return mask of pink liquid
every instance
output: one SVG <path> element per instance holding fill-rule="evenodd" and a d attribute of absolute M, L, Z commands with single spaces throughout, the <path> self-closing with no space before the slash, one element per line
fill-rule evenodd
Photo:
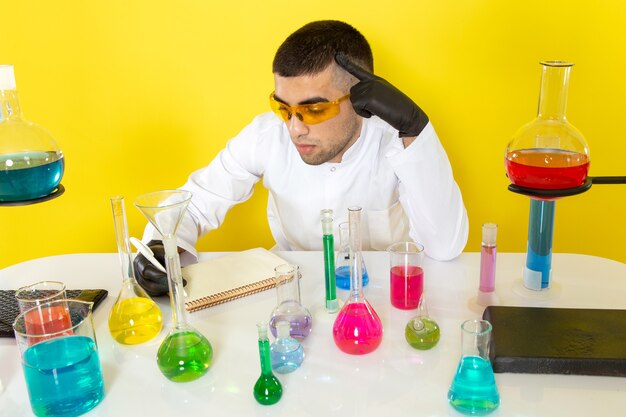
<path fill-rule="evenodd" d="M 400 265 L 390 268 L 390 294 L 391 304 L 395 307 L 401 309 L 414 309 L 418 307 L 419 301 L 423 291 L 423 269 L 418 266 L 411 266 Z"/>
<path fill-rule="evenodd" d="M 366 354 L 375 350 L 380 344 L 382 340 L 383 332 L 382 324 L 379 317 L 366 300 L 362 302 L 348 302 L 338 314 L 333 327 L 333 334 L 334 340 L 339 349 L 346 353 L 356 355 Z"/>
<path fill-rule="evenodd" d="M 64 335 L 69 335 L 73 334 L 71 329 L 72 325 L 68 310 L 63 306 L 55 306 L 47 308 L 43 308 L 29 312 L 24 317 L 24 326 L 28 335 L 42 335 L 56 333 L 68 329 L 68 331 L 60 335 L 54 335 L 53 337 Z M 52 337 L 34 337 L 30 339 L 32 343 L 37 343 Z"/>
<path fill-rule="evenodd" d="M 587 155 L 574 152 L 548 149 L 524 149 L 510 152 L 506 156 L 505 164 L 508 177 L 513 184 L 523 187 L 542 189 L 565 189 L 581 186 L 585 181 L 589 167 L 589 160 Z"/>
<path fill-rule="evenodd" d="M 483 292 L 493 292 L 495 289 L 495 278 L 496 256 L 497 248 L 494 246 L 489 246 L 483 245 L 481 248 L 480 280 L 479 290 Z"/>

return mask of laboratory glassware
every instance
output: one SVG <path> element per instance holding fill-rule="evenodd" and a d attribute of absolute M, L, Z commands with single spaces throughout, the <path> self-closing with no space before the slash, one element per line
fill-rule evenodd
<path fill-rule="evenodd" d="M 60 182 L 64 172 L 64 156 L 55 140 L 47 130 L 36 124 L 22 118 L 16 85 L 13 65 L 0 65 L 0 203 L 13 204 L 20 202 L 25 204 L 43 201 L 61 195 L 64 189 Z"/>
<path fill-rule="evenodd" d="M 587 176 L 590 160 L 589 150 L 582 134 L 566 119 L 566 109 L 570 75 L 572 63 L 561 61 L 543 61 L 538 111 L 536 118 L 523 126 L 514 134 L 505 151 L 505 162 L 507 174 L 512 183 L 525 188 L 552 189 L 574 188 L 583 184 Z"/>
<path fill-rule="evenodd" d="M 325 307 L 327 312 L 334 313 L 338 311 L 339 307 L 338 301 L 336 295 L 336 283 L 334 257 L 335 257 L 334 248 L 333 221 L 333 211 L 330 209 L 321 210 L 321 218 L 323 237 L 324 260 L 325 282 Z"/>
<path fill-rule="evenodd" d="M 405 338 L 408 344 L 412 347 L 419 350 L 427 350 L 433 348 L 438 342 L 440 338 L 440 328 L 434 319 L 429 316 L 424 292 L 422 294 L 418 308 L 418 315 L 409 320 L 405 327 Z"/>
<path fill-rule="evenodd" d="M 253 394 L 256 401 L 263 405 L 271 405 L 277 403 L 282 396 L 282 386 L 277 377 L 273 374 L 272 369 L 270 351 L 270 345 L 267 333 L 267 322 L 257 323 L 258 337 L 258 346 L 261 368 L 261 374 L 254 385 Z"/>
<path fill-rule="evenodd" d="M 64 417 L 75 416 L 85 413 L 100 403 L 105 395 L 103 380 L 92 316 L 92 307 L 93 303 L 75 300 L 61 299 L 36 306 L 20 314 L 13 324 L 14 331 L 19 349 L 32 411 L 38 417 Z M 62 309 L 64 317 L 71 317 L 71 321 L 63 321 L 64 327 L 58 327 L 59 321 L 41 320 L 42 326 L 32 327 L 27 324 L 30 316 L 46 317 L 59 314 Z"/>
<path fill-rule="evenodd" d="M 109 313 L 108 326 L 113 339 L 120 343 L 130 345 L 142 343 L 152 339 L 160 333 L 162 326 L 162 315 L 159 307 L 149 296 L 137 282 L 134 275 L 125 211 L 124 200 L 123 196 L 114 196 L 110 199 L 112 209 L 118 252 L 122 275 L 122 285 L 115 302 Z"/>
<path fill-rule="evenodd" d="M 482 225 L 481 261 L 480 266 L 480 273 L 479 290 L 483 292 L 491 292 L 495 291 L 496 254 L 497 250 L 496 240 L 497 234 L 497 224 L 493 223 L 486 223 Z"/>
<path fill-rule="evenodd" d="M 275 341 L 271 343 L 270 350 L 272 369 L 280 374 L 294 372 L 302 363 L 304 359 L 304 350 L 299 341 L 290 336 L 290 323 L 286 321 L 280 321 L 276 324 L 277 332 L 277 336 Z"/>
<path fill-rule="evenodd" d="M 305 338 L 311 333 L 312 327 L 312 317 L 309 311 L 301 304 L 300 295 L 300 275 L 298 266 L 290 264 L 282 264 L 275 268 L 275 275 L 277 295 L 277 304 L 271 313 L 269 325 L 271 332 L 275 338 L 277 334 L 276 324 L 280 321 L 288 321 L 290 324 L 290 335 L 295 338 L 301 340 Z"/>
<path fill-rule="evenodd" d="M 160 371 L 169 379 L 175 382 L 185 382 L 194 380 L 204 375 L 208 370 L 211 364 L 213 352 L 210 342 L 199 332 L 187 323 L 184 304 L 182 275 L 176 237 L 176 231 L 183 217 L 192 196 L 189 191 L 179 190 L 163 190 L 149 193 L 138 196 L 135 201 L 136 206 L 156 229 L 161 235 L 163 239 L 172 313 L 173 327 L 160 345 L 157 355 L 157 361 Z"/>
<path fill-rule="evenodd" d="M 516 132 L 506 148 L 505 155 L 505 165 L 507 174 L 514 186 L 530 192 L 526 194 L 533 196 L 533 191 L 576 189 L 586 182 L 590 161 L 589 149 L 583 136 L 566 118 L 567 97 L 572 63 L 561 61 L 543 61 L 537 117 L 523 126 Z M 523 281 L 526 288 L 534 290 L 544 290 L 550 287 L 552 247 L 554 226 L 555 204 L 554 198 L 547 197 L 543 198 L 536 195 L 531 198 L 530 205 L 526 267 L 524 268 Z"/>
<path fill-rule="evenodd" d="M 15 294 L 15 297 L 18 303 L 20 312 L 23 312 L 41 304 L 66 298 L 66 288 L 64 283 L 57 281 L 42 281 L 30 285 L 24 286 L 18 289 Z"/>
<path fill-rule="evenodd" d="M 341 289 L 347 290 L 350 289 L 350 272 L 351 262 L 349 244 L 350 246 L 349 229 L 349 222 L 341 222 L 338 227 L 340 244 L 335 263 L 336 286 Z M 366 287 L 369 281 L 369 277 L 364 260 L 362 259 L 363 286 Z"/>
<path fill-rule="evenodd" d="M 406 310 L 417 308 L 424 288 L 424 272 L 422 267 L 424 255 L 424 247 L 420 244 L 412 242 L 400 242 L 392 245 L 387 249 L 390 255 L 390 300 L 392 305 L 397 308 Z"/>
<path fill-rule="evenodd" d="M 468 320 L 462 323 L 462 352 L 457 369 L 448 393 L 448 399 L 453 408 L 464 414 L 471 415 L 483 415 L 491 413 L 499 406 L 500 399 L 489 355 L 492 327 L 489 321 L 483 320 Z"/>
<path fill-rule="evenodd" d="M 350 258 L 352 262 L 350 268 L 350 289 L 348 298 L 337 316 L 333 326 L 333 337 L 336 345 L 345 353 L 357 355 L 370 353 L 376 349 L 382 341 L 383 329 L 379 316 L 366 299 L 363 293 L 362 282 L 361 225 L 361 207 L 349 207 Z"/>

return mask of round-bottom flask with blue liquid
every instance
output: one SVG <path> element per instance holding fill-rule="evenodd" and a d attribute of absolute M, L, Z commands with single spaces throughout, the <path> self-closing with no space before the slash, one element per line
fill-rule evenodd
<path fill-rule="evenodd" d="M 304 350 L 300 342 L 290 336 L 290 323 L 287 321 L 281 321 L 276 324 L 277 334 L 277 339 L 270 345 L 270 353 L 272 368 L 275 371 L 282 374 L 292 372 L 299 368 L 304 359 Z"/>

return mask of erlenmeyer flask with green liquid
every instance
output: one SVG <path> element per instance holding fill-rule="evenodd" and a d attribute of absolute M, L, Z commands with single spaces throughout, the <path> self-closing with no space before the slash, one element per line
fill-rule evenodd
<path fill-rule="evenodd" d="M 180 190 L 162 190 L 141 195 L 134 200 L 137 207 L 162 236 L 165 253 L 166 268 L 168 279 L 173 323 L 173 327 L 160 346 L 157 355 L 157 363 L 164 376 L 175 382 L 185 382 L 192 381 L 204 375 L 208 370 L 211 364 L 213 352 L 210 342 L 199 332 L 187 323 L 183 295 L 183 282 L 176 237 L 176 232 L 193 194 L 188 191 Z"/>
<path fill-rule="evenodd" d="M 114 305 L 111 309 L 108 321 L 109 330 L 114 340 L 122 344 L 132 345 L 142 343 L 152 339 L 160 333 L 162 326 L 162 315 L 159 307 L 138 284 L 134 277 L 123 196 L 113 196 L 111 202 L 118 250 L 122 272 L 123 282 Z"/>

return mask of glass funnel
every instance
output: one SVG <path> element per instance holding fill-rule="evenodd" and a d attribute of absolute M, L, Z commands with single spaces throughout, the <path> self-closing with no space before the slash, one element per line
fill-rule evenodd
<path fill-rule="evenodd" d="M 375 311 L 364 297 L 362 285 L 361 225 L 361 207 L 349 207 L 350 256 L 351 261 L 350 270 L 350 292 L 347 300 L 338 314 L 333 326 L 333 337 L 336 345 L 345 353 L 357 355 L 366 354 L 375 350 L 381 344 L 383 333 L 383 327 L 380 319 Z"/>
<path fill-rule="evenodd" d="M 311 333 L 312 327 L 312 317 L 309 311 L 301 304 L 300 297 L 300 275 L 298 266 L 290 264 L 283 264 L 275 267 L 275 273 L 277 296 L 277 305 L 272 311 L 269 324 L 273 336 L 277 337 L 277 323 L 281 321 L 286 321 L 290 323 L 290 335 L 295 338 L 301 340 L 305 338 Z"/>
<path fill-rule="evenodd" d="M 16 86 L 13 65 L 0 65 L 0 202 L 12 202 L 34 200 L 49 196 L 57 196 L 64 192 L 60 182 L 64 172 L 64 157 L 55 140 L 44 128 L 32 122 L 22 119 Z"/>
<path fill-rule="evenodd" d="M 523 126 L 516 132 L 506 148 L 505 155 L 505 166 L 508 177 L 513 184 L 522 187 L 534 189 L 563 189 L 579 187 L 586 181 L 590 160 L 589 150 L 583 135 L 566 119 L 566 110 L 570 71 L 573 63 L 559 61 L 543 61 L 541 83 L 537 117 Z"/>
<path fill-rule="evenodd" d="M 350 245 L 349 222 L 343 222 L 338 225 L 339 237 L 339 243 L 340 243 L 335 262 L 335 272 L 336 286 L 341 289 L 348 290 L 350 289 L 350 270 L 352 262 L 350 256 Z M 369 278 L 366 266 L 363 259 L 361 261 L 362 281 L 364 288 L 369 283 Z"/>
<path fill-rule="evenodd" d="M 162 315 L 159 307 L 138 284 L 135 278 L 133 269 L 124 204 L 124 197 L 115 195 L 111 200 L 112 209 L 115 227 L 115 231 L 123 281 L 122 285 L 115 302 L 109 314 L 108 325 L 111 335 L 117 342 L 130 345 L 142 343 L 155 337 L 160 333 L 162 326 Z"/>
<path fill-rule="evenodd" d="M 187 323 L 183 295 L 183 283 L 176 237 L 176 231 L 183 217 L 192 196 L 191 192 L 180 190 L 165 190 L 143 194 L 136 198 L 135 204 L 138 208 L 162 236 L 164 247 L 173 322 L 173 327 L 160 346 L 157 355 L 157 363 L 164 376 L 175 382 L 185 382 L 195 380 L 207 372 L 211 364 L 213 353 L 212 346 L 204 336 Z"/>

